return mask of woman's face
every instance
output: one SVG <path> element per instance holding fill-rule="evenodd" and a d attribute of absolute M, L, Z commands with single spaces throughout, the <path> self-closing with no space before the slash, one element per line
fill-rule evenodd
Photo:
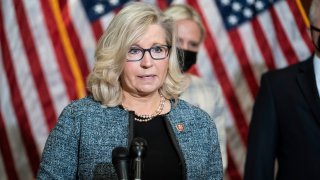
<path fill-rule="evenodd" d="M 121 76 L 121 84 L 124 91 L 131 93 L 142 95 L 147 95 L 158 91 L 158 90 L 163 84 L 167 75 L 169 56 L 167 56 L 161 60 L 155 60 L 151 57 L 150 52 L 146 51 L 145 50 L 143 58 L 139 61 L 127 61 L 129 56 L 135 56 L 137 49 L 146 49 L 153 48 L 152 52 L 156 54 L 162 51 L 159 47 L 164 45 L 168 45 L 166 42 L 166 37 L 164 29 L 160 25 L 154 24 L 149 26 L 144 34 L 140 37 L 136 43 L 131 46 L 127 53 L 127 58 L 125 63 L 123 72 Z"/>
<path fill-rule="evenodd" d="M 177 20 L 176 23 L 178 31 L 178 46 L 183 49 L 195 52 L 198 52 L 200 46 L 201 40 L 201 31 L 197 23 L 191 20 Z"/>

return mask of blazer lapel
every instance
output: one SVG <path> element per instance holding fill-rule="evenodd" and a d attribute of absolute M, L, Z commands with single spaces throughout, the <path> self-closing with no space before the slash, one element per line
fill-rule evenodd
<path fill-rule="evenodd" d="M 305 63 L 304 62 L 302 66 L 300 66 L 300 71 L 297 76 L 298 83 L 303 93 L 303 94 L 311 108 L 313 113 L 315 116 L 319 124 L 320 124 L 320 100 L 319 95 L 316 84 L 315 75 L 314 76 L 313 58 L 310 59 L 306 61 L 309 61 Z"/>

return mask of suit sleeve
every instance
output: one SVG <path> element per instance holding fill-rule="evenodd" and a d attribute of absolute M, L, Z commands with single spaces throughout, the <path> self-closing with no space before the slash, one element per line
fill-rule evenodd
<path fill-rule="evenodd" d="M 261 85 L 257 96 L 254 104 L 253 113 L 249 129 L 248 145 L 245 168 L 244 180 L 269 180 L 274 179 L 274 166 L 275 162 L 277 145 L 278 137 L 278 124 L 276 115 L 275 98 L 272 92 L 271 82 L 273 82 L 268 79 L 268 75 L 263 75 L 261 81 Z"/>
<path fill-rule="evenodd" d="M 77 167 L 78 161 L 78 139 L 79 129 L 74 117 L 73 118 L 71 107 L 66 107 L 60 116 L 56 125 L 51 132 L 46 142 L 44 150 L 42 156 L 42 160 L 38 172 L 37 179 L 41 180 L 44 179 L 76 179 Z"/>

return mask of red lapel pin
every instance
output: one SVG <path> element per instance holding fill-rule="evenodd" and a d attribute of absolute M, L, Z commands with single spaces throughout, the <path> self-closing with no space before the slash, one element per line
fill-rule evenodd
<path fill-rule="evenodd" d="M 179 123 L 179 124 L 176 125 L 176 127 L 179 132 L 183 132 L 184 130 L 184 125 Z"/>

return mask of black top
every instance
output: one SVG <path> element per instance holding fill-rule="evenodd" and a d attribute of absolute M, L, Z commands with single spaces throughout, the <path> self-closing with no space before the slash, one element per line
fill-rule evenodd
<path fill-rule="evenodd" d="M 174 147 L 168 131 L 165 124 L 165 120 L 164 116 L 160 115 L 154 118 L 148 122 L 140 122 L 134 121 L 134 137 L 139 137 L 144 138 L 147 142 L 147 152 L 143 162 L 144 162 L 144 166 L 142 172 L 142 180 L 165 180 L 177 180 L 182 179 L 182 169 L 181 162 L 176 151 Z"/>

